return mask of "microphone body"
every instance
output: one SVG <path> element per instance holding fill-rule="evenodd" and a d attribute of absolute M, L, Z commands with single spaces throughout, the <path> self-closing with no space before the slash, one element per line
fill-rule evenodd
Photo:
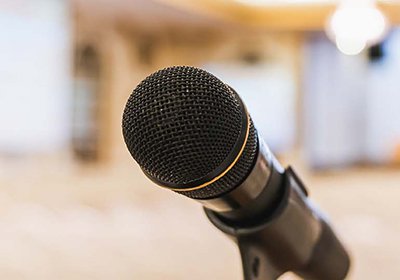
<path fill-rule="evenodd" d="M 291 167 L 284 170 L 265 146 L 261 144 L 257 161 L 253 170 L 242 184 L 232 192 L 220 197 L 210 200 L 200 201 L 204 206 L 205 213 L 213 224 L 237 243 L 240 251 L 243 266 L 244 280 L 254 279 L 269 280 L 276 279 L 287 271 L 291 271 L 305 279 L 316 280 L 344 280 L 350 267 L 350 259 L 348 253 L 335 234 L 324 216 L 310 201 L 305 187 Z"/>
<path fill-rule="evenodd" d="M 241 254 L 244 280 L 270 280 L 275 279 L 290 270 L 305 279 L 324 280 L 340 280 L 346 278 L 350 265 L 350 257 L 321 212 L 315 208 L 309 200 L 306 188 L 291 167 L 284 169 L 275 158 L 258 134 L 243 102 L 235 91 L 207 72 L 193 67 L 171 67 L 159 71 L 146 78 L 134 91 L 127 103 L 123 117 L 123 133 L 127 147 L 146 175 L 157 184 L 194 199 L 203 205 L 206 215 L 213 224 L 237 243 Z"/>

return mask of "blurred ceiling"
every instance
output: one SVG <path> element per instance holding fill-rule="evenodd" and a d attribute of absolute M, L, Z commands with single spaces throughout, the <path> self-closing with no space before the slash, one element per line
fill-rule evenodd
<path fill-rule="evenodd" d="M 196 1 L 182 0 L 72 0 L 79 13 L 91 18 L 97 18 L 103 20 L 111 20 L 134 27 L 135 26 L 145 29 L 156 30 L 172 27 L 181 29 L 197 27 L 202 28 L 229 29 L 233 26 L 258 28 L 262 29 L 299 31 L 304 30 L 320 30 L 324 28 L 327 19 L 336 7 L 338 1 L 332 0 L 200 0 Z M 400 1 L 379 1 L 378 5 L 387 16 L 392 24 L 400 24 Z"/>
<path fill-rule="evenodd" d="M 224 15 L 210 15 L 211 13 L 202 14 L 195 11 L 191 11 L 169 3 L 156 0 L 71 0 L 80 16 L 93 21 L 98 22 L 112 21 L 133 27 L 137 26 L 145 30 L 158 30 L 173 27 L 182 27 L 184 28 L 224 26 L 228 21 L 224 20 Z"/>

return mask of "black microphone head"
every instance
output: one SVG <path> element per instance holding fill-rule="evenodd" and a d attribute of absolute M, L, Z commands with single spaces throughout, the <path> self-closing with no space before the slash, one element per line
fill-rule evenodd
<path fill-rule="evenodd" d="M 247 177 L 255 161 L 258 147 L 256 133 L 250 117 L 238 95 L 228 86 L 211 74 L 203 70 L 186 66 L 177 66 L 163 69 L 151 74 L 136 87 L 127 102 L 123 115 L 122 128 L 124 137 L 128 150 L 147 176 L 155 182 L 160 185 L 192 198 L 201 199 L 210 199 L 230 191 L 239 185 Z"/>

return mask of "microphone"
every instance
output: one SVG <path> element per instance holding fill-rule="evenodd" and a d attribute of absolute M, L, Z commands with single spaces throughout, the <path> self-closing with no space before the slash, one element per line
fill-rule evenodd
<path fill-rule="evenodd" d="M 238 244 L 242 259 L 244 279 L 276 279 L 285 272 L 292 271 L 305 279 L 328 280 L 337 280 L 344 279 L 349 269 L 350 263 L 348 254 L 321 212 L 315 208 L 309 200 L 307 191 L 302 182 L 291 167 L 283 168 L 260 137 L 244 104 L 235 90 L 204 70 L 187 66 L 174 66 L 157 71 L 146 78 L 135 88 L 128 100 L 123 114 L 122 129 L 125 142 L 130 153 L 140 166 L 146 176 L 158 185 L 195 200 L 203 205 L 207 216 L 213 224 L 230 237 Z"/>

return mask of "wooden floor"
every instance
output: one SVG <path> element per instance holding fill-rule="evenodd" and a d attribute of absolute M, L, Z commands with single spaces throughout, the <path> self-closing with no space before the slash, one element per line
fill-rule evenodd
<path fill-rule="evenodd" d="M 0 279 L 145 279 L 149 280 L 168 279 L 196 280 L 213 279 L 241 280 L 241 266 L 237 248 L 207 221 L 199 205 L 179 195 L 154 187 L 130 160 L 111 167 L 80 168 L 70 164 L 61 164 L 57 161 L 42 162 L 38 164 L 18 161 L 0 163 Z M 310 190 L 312 199 L 327 212 L 339 233 L 351 251 L 353 262 L 352 272 L 348 279 L 368 280 L 385 279 L 400 279 L 400 171 L 380 169 L 354 169 L 321 174 L 312 174 L 299 167 L 299 172 Z M 296 279 L 289 275 L 282 279 Z"/>

